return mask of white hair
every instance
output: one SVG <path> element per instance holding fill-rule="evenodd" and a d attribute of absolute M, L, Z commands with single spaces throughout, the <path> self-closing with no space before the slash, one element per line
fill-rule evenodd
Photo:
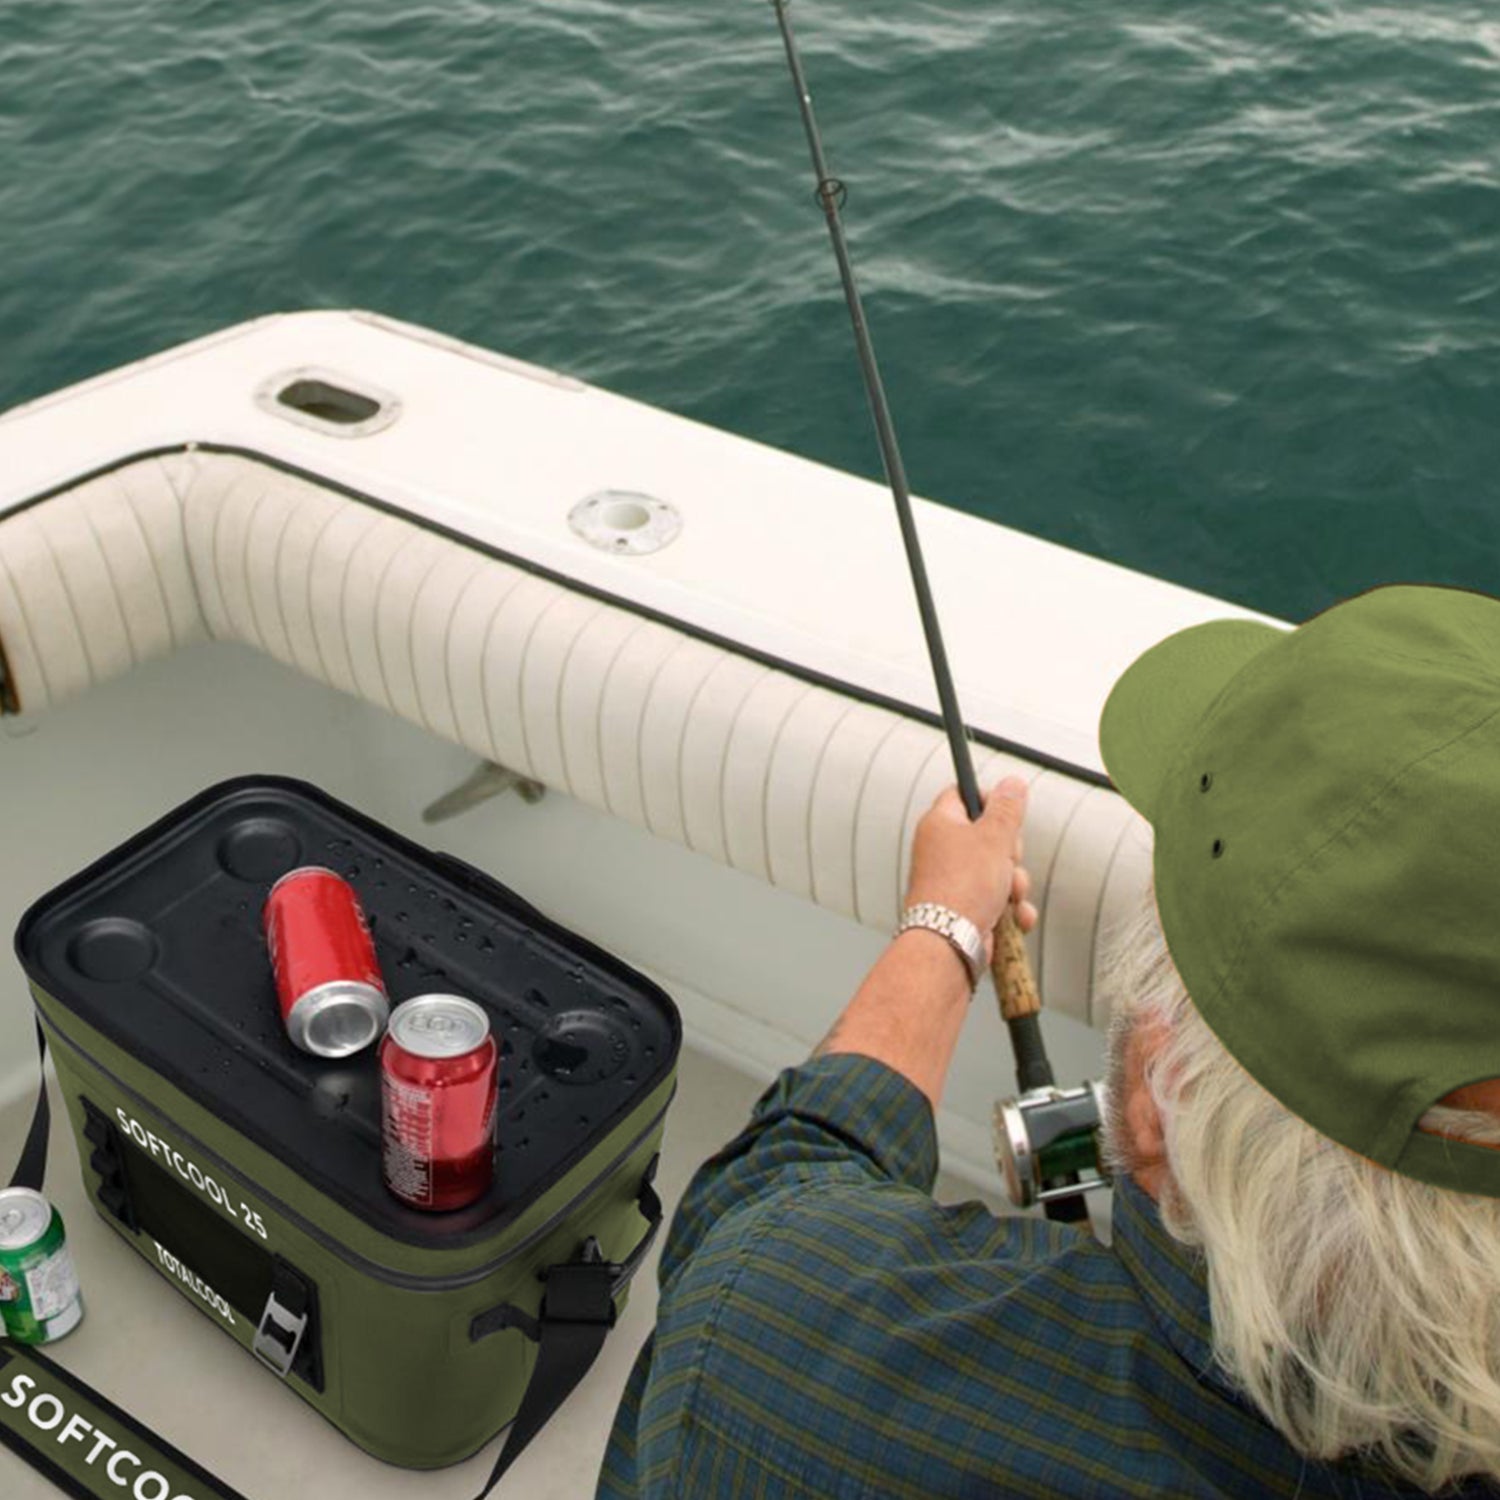
<path fill-rule="evenodd" d="M 1162 1118 L 1167 1172 L 1160 1199 L 1162 1222 L 1176 1239 L 1202 1248 L 1207 1267 L 1215 1357 L 1227 1374 L 1299 1453 L 1320 1460 L 1362 1453 L 1430 1492 L 1468 1473 L 1500 1478 L 1500 1199 L 1456 1193 L 1388 1171 L 1327 1139 L 1275 1100 L 1236 1062 L 1197 1012 L 1169 956 L 1152 900 L 1138 920 L 1118 936 L 1106 982 L 1113 998 L 1111 1103 L 1105 1148 L 1117 1171 L 1129 1169 L 1132 1148 L 1120 1114 L 1124 1039 L 1136 1027 L 1160 1028 L 1160 1047 L 1146 1064 L 1146 1081 Z M 1500 1117 L 1472 1111 L 1433 1107 L 1421 1120 L 1422 1129 L 1500 1146 Z"/>

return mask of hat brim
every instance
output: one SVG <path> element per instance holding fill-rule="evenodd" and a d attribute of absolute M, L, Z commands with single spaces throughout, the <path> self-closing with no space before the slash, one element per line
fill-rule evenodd
<path fill-rule="evenodd" d="M 1287 633 L 1278 627 L 1249 620 L 1221 620 L 1190 627 L 1166 638 L 1140 656 L 1119 678 L 1104 705 L 1099 728 L 1101 754 L 1113 784 L 1136 810 L 1154 824 L 1158 797 L 1166 772 L 1224 688 L 1253 660 Z"/>

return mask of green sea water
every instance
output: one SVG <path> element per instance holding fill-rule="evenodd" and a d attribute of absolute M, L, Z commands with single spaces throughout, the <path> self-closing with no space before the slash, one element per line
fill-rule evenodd
<path fill-rule="evenodd" d="M 832 167 L 851 189 L 845 222 L 913 487 L 933 499 L 1294 619 L 1376 581 L 1425 578 L 1500 591 L 1500 17 L 1464 0 L 1231 3 L 1056 0 L 794 0 L 792 8 Z M 772 9 L 764 0 L 451 0 L 441 6 L 299 0 L 0 0 L 0 404 L 10 404 L 251 315 L 304 307 L 365 306 L 415 321 L 832 464 L 878 476 L 879 458 Z"/>

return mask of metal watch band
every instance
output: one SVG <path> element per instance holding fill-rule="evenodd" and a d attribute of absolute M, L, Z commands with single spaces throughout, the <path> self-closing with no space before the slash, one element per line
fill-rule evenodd
<path fill-rule="evenodd" d="M 936 932 L 947 939 L 961 956 L 969 973 L 972 988 L 976 986 L 986 967 L 986 953 L 984 941 L 975 924 L 959 913 L 937 903 L 921 902 L 905 909 L 897 929 L 897 935 L 911 928 L 920 927 Z"/>

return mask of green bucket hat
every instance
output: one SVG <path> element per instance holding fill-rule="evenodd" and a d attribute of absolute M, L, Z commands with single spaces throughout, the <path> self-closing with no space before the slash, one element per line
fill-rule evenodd
<path fill-rule="evenodd" d="M 1183 630 L 1148 650 L 1119 679 L 1104 708 L 1099 732 L 1105 765 L 1120 792 L 1154 826 L 1156 898 L 1169 951 L 1200 1013 L 1237 1060 L 1281 1103 L 1327 1137 L 1387 1168 L 1445 1188 L 1500 1198 L 1500 1151 L 1416 1130 L 1422 1112 L 1460 1085 L 1500 1077 L 1500 600 L 1455 588 L 1385 586 L 1339 604 L 1292 631 L 1248 620 L 1217 621 Z"/>

